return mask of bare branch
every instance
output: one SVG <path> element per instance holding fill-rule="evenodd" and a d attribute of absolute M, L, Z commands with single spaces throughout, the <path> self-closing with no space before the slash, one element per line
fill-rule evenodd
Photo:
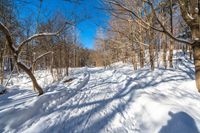
<path fill-rule="evenodd" d="M 159 29 L 146 22 L 133 11 L 128 8 L 127 7 L 123 5 L 118 2 L 114 1 L 109 1 L 109 3 L 113 4 L 121 8 L 126 11 L 127 11 L 133 15 L 134 16 L 141 21 L 144 25 L 142 25 L 141 23 L 139 24 L 143 26 L 141 27 L 145 27 L 144 24 L 145 25 L 149 27 L 154 30 L 164 33 L 170 37 L 171 38 L 175 40 L 176 41 L 183 43 L 192 45 L 194 42 L 192 42 L 182 39 L 177 38 L 174 36 L 168 31 L 167 30 L 160 20 L 158 19 L 160 18 L 158 18 L 152 3 L 149 1 L 145 1 L 151 8 L 153 13 L 155 16 L 158 22 L 162 29 Z"/>
<path fill-rule="evenodd" d="M 0 30 L 5 34 L 6 38 L 6 39 L 11 50 L 12 50 L 15 54 L 16 50 L 15 46 L 13 46 L 13 41 L 10 33 L 7 27 L 1 22 L 0 23 Z"/>
<path fill-rule="evenodd" d="M 36 34 L 32 36 L 20 43 L 20 44 L 17 49 L 18 53 L 20 52 L 23 46 L 32 40 L 37 38 L 51 36 L 57 36 L 62 33 L 62 32 L 65 28 L 67 24 L 74 25 L 72 23 L 67 21 L 68 22 L 64 22 L 66 23 L 56 32 L 52 33 L 42 33 Z"/>
<path fill-rule="evenodd" d="M 145 25 L 157 31 L 162 32 L 164 31 L 160 29 L 159 29 L 155 27 L 154 27 L 146 22 L 141 18 L 133 11 L 128 8 L 117 2 L 111 1 L 108 2 L 110 3 L 120 7 L 126 11 L 127 11 L 137 18 L 138 19 Z M 145 26 L 144 25 L 144 27 L 145 27 Z"/>
<path fill-rule="evenodd" d="M 34 63 L 41 59 L 43 57 L 49 54 L 52 54 L 52 51 L 49 51 L 37 57 L 33 62 Z"/>
<path fill-rule="evenodd" d="M 34 60 L 32 66 L 31 68 L 30 66 L 30 70 L 33 70 L 31 69 L 35 68 L 36 63 L 42 58 L 47 55 L 50 54 L 54 53 L 51 51 L 49 51 L 39 56 L 35 59 Z"/>
<path fill-rule="evenodd" d="M 146 44 L 137 40 L 132 40 L 133 42 L 143 45 L 147 47 L 149 47 L 149 44 Z M 125 44 L 121 42 L 113 39 L 109 40 L 111 41 L 119 44 Z M 132 48 L 132 44 L 128 42 L 125 43 L 130 45 L 128 46 L 130 47 L 131 46 Z M 124 47 L 119 47 L 122 48 Z"/>
<path fill-rule="evenodd" d="M 172 35 L 173 34 L 169 32 L 162 23 L 159 19 L 153 6 L 153 5 L 150 1 L 146 1 L 146 3 L 150 6 L 153 13 L 156 18 L 157 21 L 162 28 L 163 29 L 163 33 L 164 33 L 170 37 L 170 38 L 174 39 L 174 40 L 179 42 L 188 44 L 192 45 L 193 43 L 194 42 L 190 42 L 186 40 L 176 38 L 176 37 Z"/>

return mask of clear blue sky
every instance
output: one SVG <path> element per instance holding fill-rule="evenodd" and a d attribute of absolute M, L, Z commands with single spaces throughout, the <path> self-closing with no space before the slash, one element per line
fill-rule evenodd
<path fill-rule="evenodd" d="M 96 36 L 96 31 L 100 26 L 105 27 L 109 19 L 108 15 L 106 15 L 106 12 L 100 9 L 101 7 L 99 0 L 81 0 L 81 3 L 79 4 L 70 3 L 63 0 L 43 0 L 41 11 L 41 15 L 40 18 L 43 19 L 48 19 L 48 17 L 52 15 L 56 12 L 62 12 L 64 15 L 69 16 L 72 12 L 78 16 L 88 16 L 89 18 L 79 23 L 77 27 L 79 31 L 80 42 L 86 47 L 91 49 L 92 48 L 93 48 L 95 36 Z M 24 17 L 30 16 L 35 20 L 37 12 L 37 10 L 39 6 L 39 0 L 24 0 L 28 2 L 23 4 L 17 5 L 18 9 L 19 15 L 22 19 Z"/>

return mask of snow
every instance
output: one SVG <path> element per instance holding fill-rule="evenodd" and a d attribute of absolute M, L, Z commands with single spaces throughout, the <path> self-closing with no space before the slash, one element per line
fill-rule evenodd
<path fill-rule="evenodd" d="M 113 133 L 117 132 L 124 133 L 130 132 L 139 133 L 198 133 L 200 130 L 200 95 L 195 87 L 194 74 L 194 67 L 191 61 L 181 57 L 176 65 L 174 69 L 167 69 L 159 68 L 153 71 L 146 68 L 135 71 L 130 64 L 118 63 L 112 64 L 110 68 L 78 68 L 70 70 L 70 76 L 65 78 L 59 82 L 53 82 L 52 78 L 48 72 L 40 71 L 36 72 L 37 78 L 45 91 L 44 95 L 38 97 L 32 90 L 30 80 L 23 74 L 17 77 L 12 78 L 13 85 L 10 85 L 7 93 L 0 96 L 0 132 L 5 133 L 9 132 L 13 133 L 17 132 L 22 133 L 68 133 L 78 133 L 109 132 Z M 62 82 L 72 78 L 73 80 L 69 82 Z"/>

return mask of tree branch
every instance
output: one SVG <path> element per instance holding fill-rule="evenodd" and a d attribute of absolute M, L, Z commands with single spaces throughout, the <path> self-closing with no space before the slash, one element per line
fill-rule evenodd
<path fill-rule="evenodd" d="M 195 20 L 194 19 L 189 13 L 187 10 L 186 6 L 186 2 L 183 0 L 178 0 L 180 8 L 180 9 L 182 16 L 189 26 L 191 22 L 191 21 Z"/>
<path fill-rule="evenodd" d="M 7 42 L 8 42 L 8 45 L 13 52 L 14 54 L 16 51 L 15 45 L 14 47 L 13 45 L 13 41 L 10 33 L 7 27 L 1 22 L 0 23 L 0 30 L 5 34 Z"/>
<path fill-rule="evenodd" d="M 31 71 L 34 67 L 35 69 L 35 66 L 38 61 L 45 56 L 49 54 L 50 54 L 54 53 L 51 51 L 49 51 L 39 56 L 35 59 L 34 60 L 32 66 L 31 65 L 30 69 Z"/>
<path fill-rule="evenodd" d="M 157 16 L 154 8 L 152 3 L 148 0 L 145 0 L 146 3 L 151 7 L 152 11 L 156 18 L 158 22 L 162 29 L 159 29 L 146 22 L 133 11 L 128 8 L 127 7 L 123 5 L 118 2 L 114 1 L 110 1 L 108 2 L 119 7 L 126 11 L 127 11 L 137 18 L 138 19 L 145 25 L 149 27 L 154 30 L 158 31 L 159 32 L 165 33 L 167 35 L 171 38 L 175 40 L 176 41 L 183 43 L 192 45 L 194 42 L 192 42 L 185 40 L 177 38 L 174 36 L 169 32 L 167 30 L 160 20 L 159 20 Z"/>
<path fill-rule="evenodd" d="M 157 31 L 162 32 L 164 31 L 160 29 L 159 29 L 155 27 L 154 27 L 146 22 L 141 18 L 133 11 L 119 3 L 115 1 L 116 2 L 112 1 L 109 1 L 109 3 L 113 4 L 119 7 L 120 7 L 126 11 L 127 11 L 137 18 L 138 19 L 144 24 L 149 27 Z"/>
<path fill-rule="evenodd" d="M 170 37 L 170 38 L 174 39 L 174 40 L 179 42 L 188 44 L 192 45 L 193 43 L 194 42 L 190 42 L 186 40 L 176 38 L 176 37 L 172 35 L 173 34 L 169 32 L 162 23 L 159 19 L 153 6 L 153 5 L 150 1 L 146 1 L 146 3 L 150 6 L 153 13 L 156 18 L 157 21 L 162 28 L 163 29 L 163 33 L 164 33 Z"/>
<path fill-rule="evenodd" d="M 72 23 L 67 21 L 68 22 L 64 22 L 66 23 L 56 32 L 52 33 L 42 33 L 36 34 L 32 36 L 20 43 L 17 49 L 18 53 L 20 52 L 23 46 L 32 40 L 40 37 L 53 36 L 57 36 L 62 33 L 62 32 L 65 28 L 67 24 L 74 25 Z"/>

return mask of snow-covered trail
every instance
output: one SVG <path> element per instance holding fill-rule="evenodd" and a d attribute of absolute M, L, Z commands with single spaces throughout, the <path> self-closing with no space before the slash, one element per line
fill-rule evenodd
<path fill-rule="evenodd" d="M 8 94 L 0 97 L 0 132 L 50 133 L 65 133 L 78 132 L 85 133 L 108 132 L 118 132 L 152 133 L 156 132 L 165 133 L 169 132 L 196 133 L 200 131 L 200 94 L 196 92 L 193 73 L 193 67 L 189 61 L 179 66 L 179 70 L 171 69 L 165 70 L 161 68 L 154 71 L 153 72 L 148 69 L 139 70 L 134 72 L 131 65 L 123 64 L 116 64 L 111 68 L 107 69 L 101 68 L 78 69 L 73 72 L 74 80 L 68 83 L 62 83 L 62 82 L 51 84 L 45 88 L 46 93 L 38 98 L 31 90 L 20 88 L 12 88 Z M 22 87 L 27 86 L 23 84 Z"/>

